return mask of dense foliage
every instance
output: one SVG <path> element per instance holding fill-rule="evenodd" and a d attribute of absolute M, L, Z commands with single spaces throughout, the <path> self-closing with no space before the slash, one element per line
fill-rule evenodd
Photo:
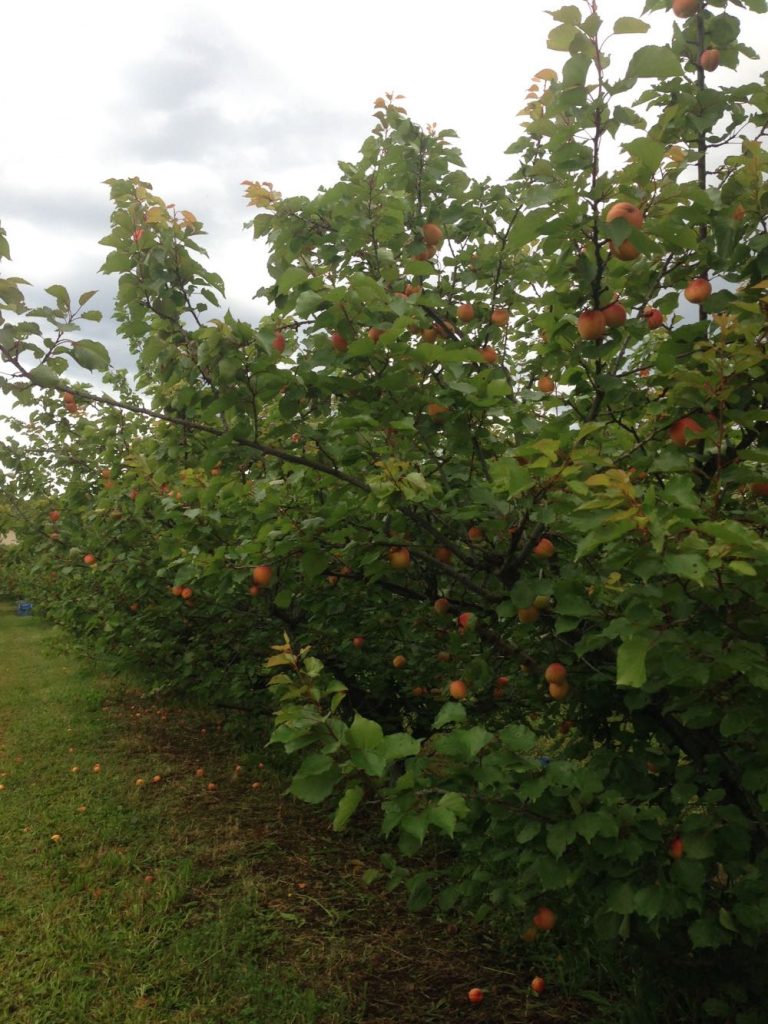
<path fill-rule="evenodd" d="M 270 183 L 245 182 L 254 233 L 269 243 L 270 314 L 254 327 L 221 310 L 223 281 L 204 266 L 198 217 L 166 203 L 138 179 L 110 181 L 113 211 L 104 271 L 120 275 L 115 320 L 138 363 L 136 378 L 110 371 L 105 347 L 78 337 L 92 292 L 73 303 L 63 286 L 52 286 L 50 308 L 28 309 L 19 280 L 1 279 L 3 387 L 33 411 L 3 450 L 2 527 L 14 527 L 22 543 L 4 554 L 5 581 L 90 645 L 143 665 L 157 681 L 225 703 L 276 703 L 274 740 L 298 756 L 293 794 L 329 806 L 338 829 L 361 807 L 377 806 L 401 857 L 383 859 L 418 909 L 431 901 L 513 919 L 524 931 L 540 903 L 555 911 L 558 929 L 648 943 L 683 957 L 760 950 L 768 924 L 767 508 L 768 390 L 765 293 L 768 288 L 767 81 L 720 87 L 721 71 L 755 55 L 739 38 L 738 8 L 765 12 L 765 0 L 676 0 L 671 43 L 637 47 L 626 69 L 614 74 L 604 43 L 608 33 L 591 1 L 557 10 L 549 44 L 566 62 L 532 77 L 513 176 L 501 186 L 468 177 L 450 131 L 422 130 L 390 96 L 376 101 L 374 130 L 336 184 L 313 197 L 282 198 Z M 67 376 L 73 362 L 103 375 L 101 391 Z M 435 850 L 428 869 L 409 874 L 402 865 L 426 844 Z M 730 1014 L 739 992 L 706 1003 L 712 1016 Z M 648 23 L 624 16 L 612 32 L 643 34 Z M 665 0 L 647 0 L 646 13 L 666 11 Z"/>

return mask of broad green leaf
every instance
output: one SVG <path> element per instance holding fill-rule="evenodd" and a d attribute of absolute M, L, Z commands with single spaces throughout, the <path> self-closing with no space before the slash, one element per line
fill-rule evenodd
<path fill-rule="evenodd" d="M 646 77 L 662 79 L 681 76 L 681 63 L 680 59 L 669 46 L 648 45 L 637 50 L 630 61 L 627 73 L 627 78 L 641 78 Z"/>
<path fill-rule="evenodd" d="M 650 27 L 647 23 L 639 19 L 631 17 L 621 17 L 614 23 L 613 32 L 617 34 L 646 33 Z"/>
<path fill-rule="evenodd" d="M 383 731 L 379 723 L 356 714 L 347 734 L 350 745 L 362 750 L 373 750 L 381 745 L 384 736 Z"/>
<path fill-rule="evenodd" d="M 547 45 L 549 49 L 567 52 L 570 48 L 571 44 L 578 34 L 578 30 L 574 25 L 568 24 L 561 24 L 550 31 L 547 41 Z"/>
<path fill-rule="evenodd" d="M 306 281 L 309 275 L 307 270 L 302 267 L 290 267 L 281 275 L 277 282 L 278 292 L 281 294 L 285 294 L 290 291 L 298 285 Z"/>
<path fill-rule="evenodd" d="M 619 647 L 617 653 L 617 687 L 642 688 L 646 681 L 646 657 L 651 645 L 650 637 L 638 636 L 622 643 Z"/>
<path fill-rule="evenodd" d="M 356 785 L 349 785 L 339 801 L 332 825 L 334 831 L 342 831 L 358 807 L 364 795 L 364 790 L 362 786 Z"/>
<path fill-rule="evenodd" d="M 77 363 L 87 369 L 103 372 L 109 368 L 110 363 L 109 354 L 105 346 L 98 342 L 87 340 L 73 342 L 71 353 Z"/>

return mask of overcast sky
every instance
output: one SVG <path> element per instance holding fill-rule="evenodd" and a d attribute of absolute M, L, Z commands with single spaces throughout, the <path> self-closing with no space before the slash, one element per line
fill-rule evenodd
<path fill-rule="evenodd" d="M 265 281 L 264 252 L 241 227 L 249 214 L 242 198 L 242 179 L 269 180 L 285 195 L 309 193 L 336 180 L 338 159 L 352 160 L 370 129 L 373 99 L 389 89 L 405 94 L 405 107 L 417 121 L 456 129 L 470 173 L 503 181 L 513 168 L 503 149 L 520 133 L 517 119 L 531 76 L 543 67 L 561 67 L 565 55 L 546 50 L 545 38 L 553 23 L 545 11 L 560 6 L 547 0 L 435 0 L 367 2 L 291 0 L 270 4 L 199 0 L 133 0 L 125 5 L 88 0 L 4 4 L 0 69 L 4 139 L 0 154 L 0 218 L 9 235 L 14 273 L 41 287 L 61 282 L 75 295 L 98 286 L 97 305 L 109 316 L 114 279 L 99 277 L 98 269 L 108 251 L 97 242 L 108 231 L 110 208 L 105 178 L 139 176 L 167 201 L 194 212 L 205 224 L 212 267 L 225 278 L 228 303 L 238 315 L 252 319 L 264 311 L 250 298 Z M 654 15 L 649 36 L 624 36 L 610 44 L 619 67 L 637 46 L 668 39 L 673 15 Z M 623 15 L 641 15 L 644 0 L 599 0 L 605 23 Z M 765 18 L 746 40 L 768 50 Z M 113 351 L 117 365 L 126 365 L 118 343 Z"/>

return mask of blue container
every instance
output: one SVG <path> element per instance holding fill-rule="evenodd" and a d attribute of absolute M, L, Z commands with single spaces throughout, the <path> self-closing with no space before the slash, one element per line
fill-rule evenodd
<path fill-rule="evenodd" d="M 16 614 L 22 616 L 28 615 L 32 614 L 33 604 L 29 601 L 18 601 L 16 608 Z"/>

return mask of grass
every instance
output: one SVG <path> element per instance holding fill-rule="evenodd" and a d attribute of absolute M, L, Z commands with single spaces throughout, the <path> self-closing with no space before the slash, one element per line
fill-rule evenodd
<path fill-rule="evenodd" d="M 397 896 L 364 886 L 361 874 L 378 864 L 376 847 L 361 834 L 339 836 L 329 831 L 326 815 L 283 796 L 287 778 L 263 747 L 265 730 L 236 718 L 218 722 L 207 712 L 159 702 L 55 648 L 50 631 L 36 619 L 16 617 L 10 605 L 0 605 L 0 889 L 4 907 L 0 920 L 0 1019 L 15 1024 L 332 1024 L 447 1024 L 472 1018 L 477 1024 L 590 1020 L 578 1006 L 562 998 L 536 999 L 527 990 L 535 966 L 500 953 L 479 929 L 407 914 Z M 482 1006 L 469 1006 L 465 993 L 476 984 L 489 992 Z"/>

